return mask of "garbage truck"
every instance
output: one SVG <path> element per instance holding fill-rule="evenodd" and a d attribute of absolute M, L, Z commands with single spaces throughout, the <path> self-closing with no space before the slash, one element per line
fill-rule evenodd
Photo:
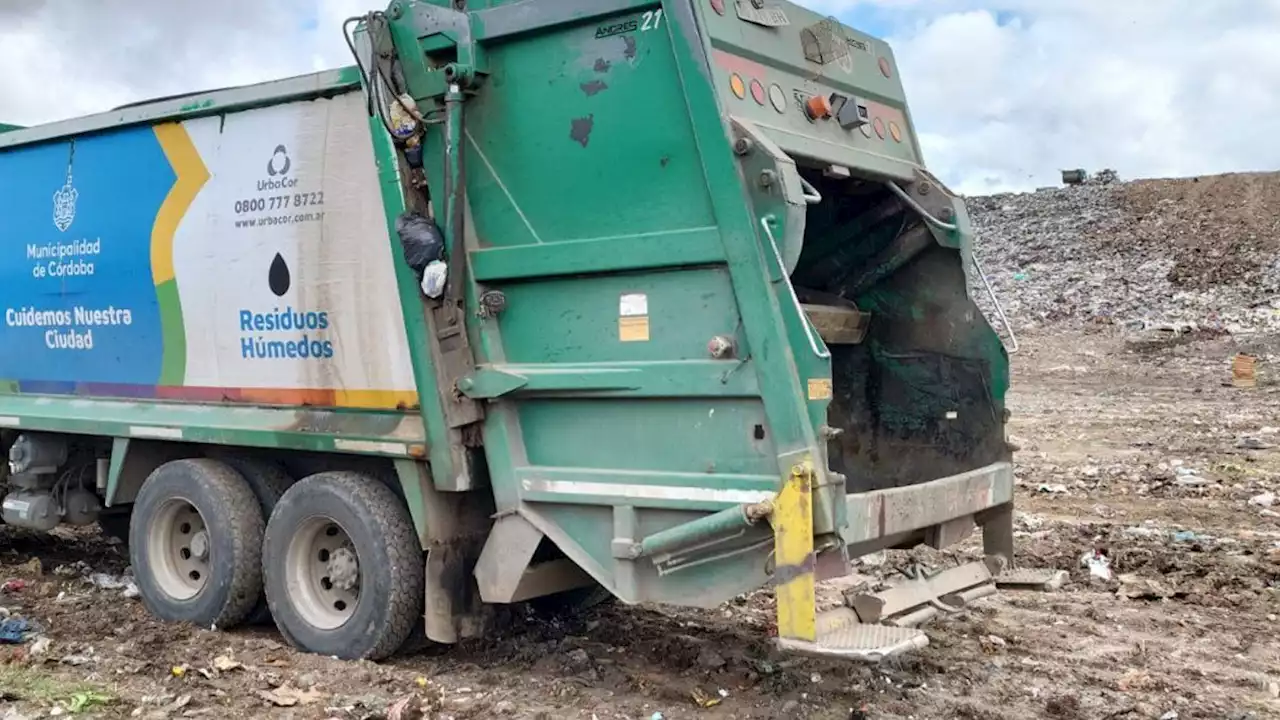
<path fill-rule="evenodd" d="M 776 643 L 784 651 L 871 661 L 928 644 L 922 623 L 1006 586 L 1031 586 L 1044 578 L 1013 567 L 1011 447 L 1006 440 L 1009 351 L 974 301 L 972 229 L 963 201 L 926 169 L 894 54 L 884 42 L 784 0 L 397 0 L 341 26 L 353 59 L 339 70 L 128 105 L 106 113 L 0 132 L 0 434 L 3 523 L 29 531 L 96 524 L 125 543 L 142 604 L 158 619 L 221 629 L 271 622 L 294 648 L 344 658 L 387 659 L 417 630 L 437 644 L 483 636 L 501 606 L 537 600 L 580 604 L 590 598 L 708 608 L 765 587 L 776 601 Z M 851 590 L 837 607 L 817 606 L 815 584 L 852 574 L 857 558 L 886 549 L 953 546 L 981 529 L 982 561 L 912 570 L 885 586 Z"/>

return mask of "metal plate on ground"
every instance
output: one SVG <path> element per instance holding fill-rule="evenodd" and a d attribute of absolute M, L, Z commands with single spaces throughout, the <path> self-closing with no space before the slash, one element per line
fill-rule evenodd
<path fill-rule="evenodd" d="M 1068 580 L 1068 573 L 1063 570 L 1029 569 L 1017 569 L 1007 571 L 995 577 L 995 584 L 1002 589 L 1014 589 L 1048 591 L 1054 591 L 1060 589 Z"/>

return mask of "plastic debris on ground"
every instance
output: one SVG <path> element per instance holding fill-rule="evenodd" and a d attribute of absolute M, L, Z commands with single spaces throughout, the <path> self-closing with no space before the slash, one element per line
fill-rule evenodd
<path fill-rule="evenodd" d="M 24 642 L 27 634 L 33 631 L 31 623 L 24 619 L 11 617 L 0 623 L 0 644 L 20 644 Z"/>
<path fill-rule="evenodd" d="M 136 585 L 130 577 L 126 576 L 117 577 L 104 573 L 93 573 L 88 576 L 88 581 L 96 587 L 105 590 L 121 590 L 124 598 L 135 598 L 139 596 L 139 591 Z"/>
<path fill-rule="evenodd" d="M 12 579 L 0 585 L 0 593 L 7 594 L 12 594 L 22 591 L 26 586 L 26 581 L 19 579 Z"/>
<path fill-rule="evenodd" d="M 1081 564 L 1089 570 L 1091 576 L 1107 581 L 1112 580 L 1112 572 L 1110 566 L 1110 558 L 1105 552 L 1098 550 L 1090 550 L 1081 556 Z"/>
<path fill-rule="evenodd" d="M 1276 494 L 1269 492 L 1264 492 L 1250 498 L 1249 503 L 1251 505 L 1267 508 L 1272 506 L 1276 501 Z"/>

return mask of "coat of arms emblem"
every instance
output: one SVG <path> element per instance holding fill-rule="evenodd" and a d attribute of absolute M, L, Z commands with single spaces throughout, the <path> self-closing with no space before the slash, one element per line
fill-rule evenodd
<path fill-rule="evenodd" d="M 68 167 L 66 183 L 53 194 L 54 210 L 53 216 L 55 226 L 64 233 L 74 222 L 78 192 L 73 185 L 71 168 Z"/>

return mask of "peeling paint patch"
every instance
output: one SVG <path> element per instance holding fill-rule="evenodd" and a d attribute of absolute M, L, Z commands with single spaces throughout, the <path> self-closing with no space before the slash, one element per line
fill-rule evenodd
<path fill-rule="evenodd" d="M 664 155 L 660 160 L 660 166 L 664 168 L 669 164 L 670 160 L 670 156 Z M 714 412 L 714 409 L 711 411 Z"/>
<path fill-rule="evenodd" d="M 595 61 L 594 68 L 595 72 L 600 73 L 606 73 L 610 71 L 612 64 L 607 60 L 603 58 L 599 58 Z"/>
<path fill-rule="evenodd" d="M 183 437 L 183 432 L 181 428 L 173 427 L 151 426 L 129 426 L 129 436 L 142 438 L 176 440 L 181 440 Z"/>
<path fill-rule="evenodd" d="M 580 88 L 589 98 L 608 88 L 608 85 L 603 81 L 599 79 L 580 84 Z"/>
<path fill-rule="evenodd" d="M 572 119 L 570 135 L 571 139 L 579 143 L 583 148 L 587 147 L 594 124 L 594 115 L 592 114 L 585 117 Z"/>
<path fill-rule="evenodd" d="M 19 427 L 21 424 L 20 418 L 8 416 L 0 416 L 0 427 Z"/>
<path fill-rule="evenodd" d="M 626 47 L 623 54 L 629 60 L 635 59 L 637 52 L 637 44 L 635 38 L 629 35 L 623 36 L 623 38 Z"/>

